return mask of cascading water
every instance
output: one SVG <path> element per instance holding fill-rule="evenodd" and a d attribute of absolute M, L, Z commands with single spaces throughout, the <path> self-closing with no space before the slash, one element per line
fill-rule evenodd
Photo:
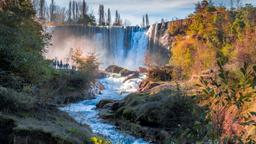
<path fill-rule="evenodd" d="M 147 142 L 142 139 L 133 137 L 133 136 L 124 133 L 120 131 L 114 126 L 105 122 L 101 119 L 99 117 L 99 112 L 96 108 L 96 104 L 101 100 L 104 99 L 108 99 L 119 100 L 124 98 L 128 93 L 136 91 L 139 84 L 142 81 L 143 77 L 138 78 L 129 80 L 123 83 L 125 79 L 125 77 L 121 77 L 116 75 L 112 75 L 99 81 L 105 86 L 105 90 L 101 93 L 103 94 L 97 96 L 96 99 L 90 100 L 86 100 L 82 102 L 76 104 L 72 104 L 63 108 L 60 109 L 67 112 L 76 120 L 76 121 L 81 123 L 82 124 L 87 124 L 90 126 L 94 133 L 100 134 L 107 138 L 108 139 L 114 144 L 148 144 L 148 142 Z"/>
<path fill-rule="evenodd" d="M 153 58 L 158 60 L 163 58 L 162 54 L 157 52 L 162 52 L 161 48 L 162 49 L 168 50 L 160 45 L 159 40 L 160 39 L 158 26 L 153 25 L 148 29 L 137 27 L 89 27 L 78 25 L 72 26 L 61 26 L 49 28 L 53 33 L 52 44 L 48 49 L 46 56 L 48 59 L 52 59 L 56 58 L 68 62 L 71 49 L 80 48 L 83 52 L 88 54 L 93 53 L 98 57 L 100 63 L 103 68 L 112 65 L 116 65 L 133 70 L 137 70 L 139 67 L 144 66 L 145 60 L 145 56 L 151 54 Z M 117 130 L 115 126 L 104 122 L 99 116 L 99 112 L 96 108 L 96 104 L 103 99 L 108 99 L 119 100 L 124 98 L 129 93 L 136 92 L 139 84 L 142 81 L 143 77 L 131 79 L 123 83 L 126 78 L 112 75 L 99 81 L 105 86 L 105 90 L 93 100 L 88 100 L 75 104 L 70 105 L 61 109 L 67 112 L 78 122 L 89 125 L 94 132 L 102 135 L 110 140 L 114 144 L 148 144 L 143 140 L 132 136 Z M 168 52 L 164 51 L 163 52 L 165 54 Z"/>
<path fill-rule="evenodd" d="M 144 65 L 145 52 L 147 48 L 148 44 L 148 39 L 147 34 L 145 29 L 138 27 L 93 27 L 79 26 L 60 26 L 52 28 L 53 34 L 52 45 L 49 46 L 46 56 L 48 59 L 52 59 L 57 58 L 65 61 L 69 56 L 71 49 L 79 48 L 83 50 L 84 53 L 90 54 L 92 53 L 96 55 L 103 68 L 110 65 L 119 65 L 123 67 L 135 70 Z"/>

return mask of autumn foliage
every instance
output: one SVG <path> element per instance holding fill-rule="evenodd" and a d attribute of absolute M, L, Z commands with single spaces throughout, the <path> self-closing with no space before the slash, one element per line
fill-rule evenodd
<path fill-rule="evenodd" d="M 220 60 L 228 64 L 232 64 L 236 63 L 241 65 L 244 62 L 255 62 L 255 58 L 253 56 L 255 53 L 255 48 L 254 46 L 256 41 L 253 38 L 255 34 L 255 18 L 256 8 L 251 5 L 247 5 L 241 8 L 229 10 L 224 7 L 217 7 L 209 5 L 202 9 L 198 10 L 187 18 L 185 23 L 174 26 L 175 25 L 169 25 L 169 31 L 170 35 L 177 34 L 174 35 L 175 39 L 171 46 L 171 55 L 170 64 L 175 66 L 178 74 L 184 78 L 188 78 L 194 74 L 199 74 L 203 70 L 205 70 L 216 67 L 216 61 Z"/>

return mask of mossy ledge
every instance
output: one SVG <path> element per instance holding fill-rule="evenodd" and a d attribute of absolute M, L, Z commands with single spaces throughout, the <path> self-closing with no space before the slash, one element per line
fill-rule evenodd
<path fill-rule="evenodd" d="M 39 110 L 27 112 L 9 113 L 8 112 L 0 113 L 0 143 L 5 144 L 10 143 L 17 144 L 21 144 L 25 143 L 30 144 L 30 143 L 51 144 L 74 144 L 72 143 L 83 144 L 90 143 L 89 140 L 93 135 L 88 126 L 84 125 L 81 125 L 77 123 L 65 113 L 60 111 L 54 107 L 50 109 L 45 109 L 41 111 Z"/>

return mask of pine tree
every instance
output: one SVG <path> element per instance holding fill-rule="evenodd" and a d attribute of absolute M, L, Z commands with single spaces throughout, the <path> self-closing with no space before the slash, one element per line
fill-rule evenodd
<path fill-rule="evenodd" d="M 86 18 L 87 13 L 88 11 L 88 7 L 86 2 L 84 1 L 86 0 L 83 0 L 82 7 L 82 17 L 85 18 Z"/>
<path fill-rule="evenodd" d="M 110 8 L 108 8 L 107 21 L 107 25 L 110 26 L 111 24 L 111 12 Z"/>
<path fill-rule="evenodd" d="M 72 2 L 70 0 L 69 4 L 68 15 L 68 21 L 71 22 L 72 12 Z"/>
<path fill-rule="evenodd" d="M 76 8 L 75 6 L 75 9 L 76 12 L 75 17 L 76 22 L 78 20 L 79 12 L 79 7 L 77 1 L 75 4 Z"/>
<path fill-rule="evenodd" d="M 45 6 L 45 0 L 40 0 L 40 4 L 39 15 L 41 19 L 44 19 L 45 17 L 45 10 L 44 12 Z"/>
<path fill-rule="evenodd" d="M 54 0 L 51 0 L 50 13 L 50 20 L 51 22 L 54 21 L 54 11 L 55 7 L 54 4 Z"/>
<path fill-rule="evenodd" d="M 99 5 L 99 25 L 101 26 L 105 25 L 105 16 L 104 9 L 104 5 Z"/>
<path fill-rule="evenodd" d="M 145 17 L 143 15 L 142 22 L 142 27 L 145 27 Z"/>
<path fill-rule="evenodd" d="M 73 20 L 75 20 L 75 12 L 76 10 L 75 9 L 76 5 L 74 0 L 73 0 L 72 5 L 72 10 Z"/>
<path fill-rule="evenodd" d="M 145 16 L 145 20 L 146 26 L 149 26 L 149 18 L 147 13 Z"/>
<path fill-rule="evenodd" d="M 115 19 L 114 25 L 119 26 L 123 25 L 122 24 L 122 20 L 121 20 L 119 12 L 116 10 Z"/>

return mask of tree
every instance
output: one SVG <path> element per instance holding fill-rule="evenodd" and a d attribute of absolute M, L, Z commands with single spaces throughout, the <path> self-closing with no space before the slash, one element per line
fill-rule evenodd
<path fill-rule="evenodd" d="M 142 22 L 142 27 L 145 27 L 145 17 L 143 15 Z"/>
<path fill-rule="evenodd" d="M 23 81 L 27 83 L 36 83 L 46 78 L 49 73 L 48 64 L 43 58 L 44 49 L 47 42 L 47 38 L 44 34 L 41 26 L 35 19 L 35 12 L 33 7 L 31 1 L 25 0 L 13 1 L 15 0 L 10 0 L 3 9 L 3 11 L 0 10 L 0 19 L 1 23 L 0 30 L 0 59 L 1 71 L 11 72 L 13 75 Z M 17 83 L 19 82 L 17 78 Z M 7 85 L 7 82 L 4 83 Z"/>
<path fill-rule="evenodd" d="M 232 0 L 230 0 L 230 9 L 233 10 L 234 10 L 234 1 Z"/>
<path fill-rule="evenodd" d="M 72 18 L 72 2 L 70 0 L 69 4 L 68 15 L 68 21 L 71 22 Z"/>
<path fill-rule="evenodd" d="M 99 24 L 100 26 L 104 26 L 105 24 L 105 18 L 104 5 L 100 4 L 99 7 Z"/>
<path fill-rule="evenodd" d="M 83 0 L 82 7 L 82 17 L 85 19 L 87 15 L 88 9 L 87 2 L 86 4 L 85 0 Z"/>
<path fill-rule="evenodd" d="M 75 4 L 76 7 L 75 8 L 76 13 L 75 11 L 75 19 L 77 22 L 77 20 L 79 16 L 79 9 L 77 1 Z"/>
<path fill-rule="evenodd" d="M 149 25 L 149 18 L 147 13 L 145 16 L 145 23 L 148 28 Z"/>
<path fill-rule="evenodd" d="M 107 25 L 110 26 L 111 24 L 111 12 L 110 8 L 108 8 L 107 19 Z"/>
<path fill-rule="evenodd" d="M 118 26 L 122 26 L 122 20 L 121 20 L 119 12 L 116 10 L 115 19 L 115 21 L 113 25 Z"/>
<path fill-rule="evenodd" d="M 241 0 L 236 0 L 236 7 L 239 8 L 241 7 Z"/>
<path fill-rule="evenodd" d="M 74 0 L 73 0 L 72 5 L 72 10 L 73 20 L 75 20 L 76 14 L 75 15 L 76 11 L 76 4 Z"/>
<path fill-rule="evenodd" d="M 50 11 L 50 20 L 51 22 L 54 21 L 54 15 L 55 7 L 54 0 L 51 0 Z"/>
<path fill-rule="evenodd" d="M 40 4 L 39 15 L 40 19 L 44 19 L 45 17 L 45 0 L 40 0 Z"/>

